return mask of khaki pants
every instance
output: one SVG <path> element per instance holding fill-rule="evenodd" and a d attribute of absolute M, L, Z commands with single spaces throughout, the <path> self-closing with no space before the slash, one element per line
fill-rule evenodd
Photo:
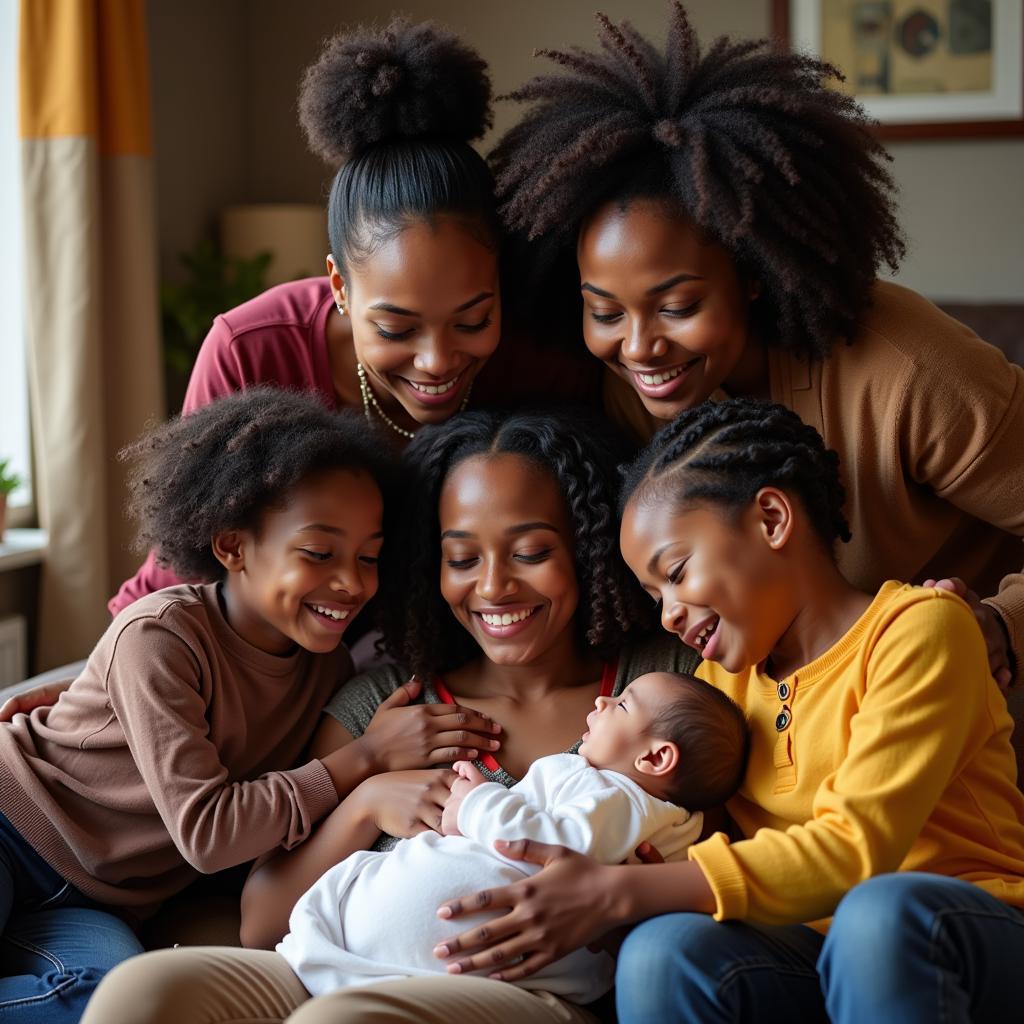
<path fill-rule="evenodd" d="M 102 981 L 87 1008 L 80 1024 L 281 1024 L 328 1024 L 402 1022 L 413 1024 L 451 1024 L 455 1021 L 482 1021 L 493 1024 L 593 1024 L 595 1018 L 586 1011 L 549 994 L 528 991 L 513 985 L 480 978 L 439 975 L 344 989 L 313 1000 L 282 957 L 275 952 L 218 947 L 183 947 L 142 954 L 119 965 Z"/>

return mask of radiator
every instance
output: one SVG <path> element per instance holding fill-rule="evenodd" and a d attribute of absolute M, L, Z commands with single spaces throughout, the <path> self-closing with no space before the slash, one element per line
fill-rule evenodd
<path fill-rule="evenodd" d="M 0 619 L 0 687 L 7 686 L 23 681 L 27 675 L 27 654 L 26 619 L 18 614 Z"/>

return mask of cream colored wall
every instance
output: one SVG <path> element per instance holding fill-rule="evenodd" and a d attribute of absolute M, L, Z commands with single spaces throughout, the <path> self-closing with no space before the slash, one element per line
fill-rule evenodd
<path fill-rule="evenodd" d="M 369 0 L 221 0 L 213 5 L 203 0 L 149 1 L 153 54 L 158 181 L 163 263 L 173 271 L 172 254 L 189 245 L 227 202 L 321 201 L 329 181 L 329 171 L 306 151 L 296 120 L 295 100 L 300 71 L 316 56 L 320 40 L 345 24 L 382 20 L 391 7 Z M 1024 302 L 1024 142 L 1015 140 L 898 143 L 891 146 L 894 172 L 902 190 L 901 211 L 911 248 L 898 279 L 936 299 Z M 454 27 L 489 60 L 497 93 L 509 90 L 547 64 L 531 57 L 533 47 L 594 43 L 593 10 L 599 6 L 614 18 L 627 17 L 654 39 L 663 36 L 668 6 L 664 0 L 427 0 L 404 0 L 399 7 L 414 18 L 433 17 Z M 769 0 L 691 0 L 688 7 L 703 40 L 724 32 L 740 37 L 767 34 Z M 516 105 L 501 102 L 496 109 L 496 133 L 515 121 Z"/>

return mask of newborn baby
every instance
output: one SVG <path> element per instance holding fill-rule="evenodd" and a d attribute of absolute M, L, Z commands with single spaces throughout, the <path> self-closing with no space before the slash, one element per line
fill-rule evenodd
<path fill-rule="evenodd" d="M 442 820 L 443 836 L 429 830 L 402 842 L 390 853 L 359 851 L 325 873 L 297 903 L 290 918 L 290 931 L 277 948 L 312 995 L 322 995 L 339 987 L 445 972 L 446 964 L 432 955 L 433 947 L 452 935 L 452 923 L 435 916 L 440 904 L 470 892 L 516 882 L 541 868 L 502 857 L 493 847 L 493 840 L 529 839 L 562 845 L 612 865 L 628 859 L 642 841 L 650 842 L 666 860 L 681 859 L 702 830 L 701 808 L 719 805 L 737 789 L 744 774 L 749 740 L 742 712 L 730 699 L 698 679 L 667 673 L 651 673 L 637 678 L 616 697 L 598 697 L 578 754 L 557 754 L 539 759 L 512 789 L 485 780 L 470 762 L 460 762 Z M 516 984 L 546 991 L 578 1003 L 592 1002 L 611 988 L 615 964 L 609 955 L 580 949 Z M 468 929 L 504 912 L 488 911 L 460 919 L 460 929 Z"/>

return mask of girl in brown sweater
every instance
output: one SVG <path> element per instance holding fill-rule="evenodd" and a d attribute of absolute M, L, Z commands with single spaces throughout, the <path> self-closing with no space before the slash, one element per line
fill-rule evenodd
<path fill-rule="evenodd" d="M 301 759 L 326 700 L 352 671 L 342 634 L 377 589 L 377 562 L 382 536 L 382 483 L 391 473 L 384 447 L 357 415 L 330 413 L 311 396 L 257 388 L 227 398 L 154 431 L 128 451 L 141 461 L 132 483 L 132 507 L 141 521 L 141 540 L 185 578 L 211 582 L 179 585 L 147 596 L 116 617 L 79 676 L 56 704 L 0 725 L 0 925 L 5 943 L 4 976 L 0 980 L 0 1016 L 13 1021 L 76 1022 L 97 982 L 111 966 L 142 948 L 126 922 L 141 918 L 196 877 L 302 841 L 343 796 L 373 770 L 359 748 L 339 750 L 320 759 Z"/>

